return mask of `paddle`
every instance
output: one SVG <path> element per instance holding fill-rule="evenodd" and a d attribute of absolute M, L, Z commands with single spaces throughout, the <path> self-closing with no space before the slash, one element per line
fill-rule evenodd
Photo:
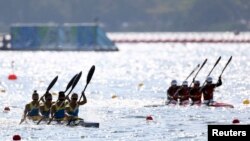
<path fill-rule="evenodd" d="M 58 76 L 56 76 L 51 82 L 47 88 L 45 94 L 40 98 L 38 102 L 39 103 L 45 95 L 47 93 L 49 92 L 52 87 L 53 87 L 56 82 L 58 78 Z"/>
<path fill-rule="evenodd" d="M 92 78 L 93 75 L 95 70 L 95 66 L 93 65 L 89 71 L 86 82 L 86 84 L 83 91 L 82 90 L 82 94 L 80 98 L 79 99 L 79 103 L 81 98 L 82 98 L 85 91 L 87 87 L 87 86 Z"/>
<path fill-rule="evenodd" d="M 58 76 L 56 76 L 50 83 L 46 90 L 45 94 L 39 99 L 38 104 L 41 100 L 43 96 L 44 97 L 46 93 L 48 93 L 52 87 L 53 87 L 56 82 L 58 78 Z M 23 124 L 21 123 L 26 119 L 24 118 L 28 115 L 25 115 L 23 119 L 22 118 L 19 124 Z"/>
<path fill-rule="evenodd" d="M 64 92 L 65 92 L 72 86 L 74 81 L 78 75 L 77 73 L 72 79 L 71 77 L 71 79 L 67 85 L 67 86 Z M 42 120 L 46 118 L 44 117 L 40 119 L 37 123 L 38 126 Z"/>
<path fill-rule="evenodd" d="M 79 103 L 80 101 L 83 96 L 88 84 L 89 84 L 91 80 L 95 70 L 95 66 L 93 65 L 89 71 L 88 75 L 87 76 L 86 84 L 83 91 L 82 90 L 82 94 L 80 98 L 79 99 Z M 73 120 L 74 119 L 70 119 L 68 122 L 69 125 Z"/>
<path fill-rule="evenodd" d="M 67 98 L 74 88 L 80 79 L 82 74 L 82 70 L 79 74 L 78 73 L 75 79 L 74 78 L 73 84 L 70 91 L 69 92 L 66 96 L 66 98 Z"/>
<path fill-rule="evenodd" d="M 207 60 L 206 58 L 203 63 L 195 75 L 193 79 L 193 81 L 194 81 L 196 77 L 205 64 L 206 64 Z M 191 87 L 192 83 L 191 82 L 189 87 Z"/>
<path fill-rule="evenodd" d="M 221 55 L 217 60 L 213 67 L 209 73 L 206 78 L 209 76 L 210 76 L 211 73 L 220 60 L 221 59 Z M 204 86 L 206 81 L 205 80 L 200 89 L 200 92 Z"/>
<path fill-rule="evenodd" d="M 218 76 L 221 77 L 224 71 L 228 65 L 231 61 L 232 60 L 232 56 L 231 56 L 223 69 L 220 75 Z"/>
<path fill-rule="evenodd" d="M 69 96 L 69 95 L 72 91 L 80 79 L 82 72 L 82 70 L 75 78 L 72 85 L 71 90 L 70 90 L 65 98 Z M 47 124 L 49 125 L 51 123 L 55 116 L 55 114 L 54 114 Z M 65 100 L 63 101 L 62 102 L 60 106 L 59 104 L 59 108 L 63 106 Z"/>
<path fill-rule="evenodd" d="M 188 80 L 188 79 L 200 66 L 200 64 L 198 64 L 187 77 L 184 81 Z M 175 97 L 178 92 L 182 89 L 182 86 L 178 89 L 177 90 L 174 94 L 173 97 Z M 166 104 L 168 105 L 170 102 L 170 101 Z"/>

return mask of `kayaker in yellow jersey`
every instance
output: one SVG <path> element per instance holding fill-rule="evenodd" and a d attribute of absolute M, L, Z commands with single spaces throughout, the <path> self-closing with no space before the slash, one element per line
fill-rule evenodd
<path fill-rule="evenodd" d="M 36 90 L 35 90 L 32 95 L 32 101 L 30 103 L 26 104 L 24 112 L 23 117 L 21 120 L 20 125 L 25 119 L 26 121 L 26 117 L 28 117 L 28 119 L 31 119 L 35 121 L 41 119 L 41 117 L 39 113 L 39 104 L 38 99 L 39 101 L 39 95 Z"/>
<path fill-rule="evenodd" d="M 67 102 L 65 102 L 65 95 L 63 91 L 60 91 L 59 94 L 58 99 L 56 103 L 52 105 L 51 110 L 51 117 L 55 117 L 53 118 L 57 121 L 59 121 L 68 120 L 66 119 L 67 115 L 65 113 L 65 108 L 67 104 Z"/>
<path fill-rule="evenodd" d="M 71 97 L 70 103 L 66 106 L 66 112 L 68 116 L 68 120 L 71 121 L 77 120 L 82 118 L 78 118 L 79 108 L 80 105 L 83 105 L 87 103 L 87 99 L 84 93 L 83 94 L 83 100 L 81 101 L 77 101 L 78 99 L 78 94 L 74 93 L 73 93 Z"/>
<path fill-rule="evenodd" d="M 48 119 L 50 115 L 50 110 L 52 106 L 55 102 L 52 102 L 52 97 L 51 93 L 47 92 L 49 93 L 46 93 L 44 97 L 45 97 L 45 101 L 44 99 L 42 99 L 43 103 L 41 104 L 40 105 L 39 110 L 40 108 L 40 112 L 44 119 Z"/>

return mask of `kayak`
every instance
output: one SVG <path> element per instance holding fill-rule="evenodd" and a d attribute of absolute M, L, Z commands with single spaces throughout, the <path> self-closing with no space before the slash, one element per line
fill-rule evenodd
<path fill-rule="evenodd" d="M 79 127 L 79 126 L 88 128 L 90 127 L 95 128 L 99 128 L 99 125 L 101 125 L 97 122 L 93 122 L 85 121 L 81 119 L 81 120 L 68 121 L 64 121 L 60 122 L 53 120 L 55 121 L 52 121 L 50 125 L 57 125 L 55 126 L 59 125 L 62 126 L 60 125 L 73 127 L 77 126 Z M 37 124 L 37 121 L 34 121 L 30 119 L 27 119 L 26 122 L 29 121 L 34 122 L 32 123 Z M 49 123 L 48 122 L 48 120 L 44 120 L 40 125 L 45 124 Z"/>
<path fill-rule="evenodd" d="M 74 127 L 75 126 L 89 127 L 95 128 L 99 128 L 99 123 L 95 122 L 91 122 L 79 121 L 80 122 L 76 123 L 73 122 L 67 125 L 68 126 Z"/>
<path fill-rule="evenodd" d="M 231 104 L 220 102 L 214 102 L 210 104 L 207 106 L 212 107 L 217 107 L 215 108 L 220 107 L 229 108 L 233 108 L 235 107 Z M 168 105 L 164 104 L 160 104 L 148 105 L 143 106 L 146 107 L 157 107 L 172 106 L 177 106 L 177 105 L 181 106 L 185 106 L 185 107 L 189 105 L 183 105 L 175 104 L 173 104 L 172 103 Z M 206 104 L 193 104 L 195 105 L 190 105 L 191 106 L 197 105 L 195 106 L 201 106 Z"/>
<path fill-rule="evenodd" d="M 235 107 L 231 104 L 219 102 L 213 102 L 213 103 L 208 105 L 208 106 L 213 107 L 222 107 L 229 108 L 233 108 Z"/>

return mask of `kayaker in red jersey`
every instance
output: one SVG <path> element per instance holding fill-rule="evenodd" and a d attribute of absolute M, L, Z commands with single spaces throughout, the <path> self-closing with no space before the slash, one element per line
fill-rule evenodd
<path fill-rule="evenodd" d="M 188 86 L 188 82 L 187 81 L 183 81 L 182 86 L 180 89 L 179 94 L 178 92 L 178 97 L 180 101 L 179 105 L 180 104 L 181 105 L 185 105 L 189 104 L 189 96 L 190 88 Z"/>
<path fill-rule="evenodd" d="M 218 82 L 215 84 L 212 83 L 212 77 L 208 77 L 206 80 L 206 84 L 202 89 L 203 96 L 204 100 L 203 103 L 207 105 L 209 105 L 213 103 L 214 102 L 213 99 L 213 95 L 215 88 L 221 86 L 222 84 L 221 77 L 219 77 Z"/>
<path fill-rule="evenodd" d="M 171 86 L 168 88 L 167 93 L 167 98 L 166 105 L 171 104 L 177 104 L 178 100 L 178 96 L 177 91 L 180 87 L 181 86 L 177 86 L 177 81 L 176 80 L 172 80 L 171 82 Z"/>
<path fill-rule="evenodd" d="M 190 90 L 190 94 L 189 95 L 192 102 L 191 101 L 191 105 L 200 105 L 201 104 L 202 92 L 201 90 L 200 92 L 201 87 L 200 86 L 200 81 L 196 80 L 196 82 L 195 80 L 193 86 Z"/>

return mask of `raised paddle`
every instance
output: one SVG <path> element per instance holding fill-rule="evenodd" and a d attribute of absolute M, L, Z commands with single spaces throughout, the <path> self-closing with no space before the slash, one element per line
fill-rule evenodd
<path fill-rule="evenodd" d="M 207 60 L 206 58 L 203 63 L 195 75 L 193 79 L 193 81 L 194 81 L 196 77 L 205 64 L 206 64 Z M 190 86 L 191 88 L 192 83 L 191 81 L 189 88 Z"/>
<path fill-rule="evenodd" d="M 45 94 L 40 98 L 38 102 L 39 103 L 43 97 L 44 97 L 46 93 L 48 93 L 52 87 L 53 87 L 56 82 L 58 78 L 58 76 L 56 76 L 50 83 L 46 90 Z M 19 124 L 23 124 L 22 123 L 25 119 L 27 115 L 24 115 L 24 116 L 21 120 Z"/>
<path fill-rule="evenodd" d="M 71 89 L 69 92 L 66 96 L 66 98 L 67 98 L 74 88 L 80 79 L 82 74 L 82 70 L 76 77 L 73 82 Z"/>
<path fill-rule="evenodd" d="M 189 75 L 188 77 L 187 75 L 187 79 L 186 77 L 185 81 L 197 70 L 200 66 L 200 64 L 199 63 Z"/>
<path fill-rule="evenodd" d="M 70 96 L 69 95 L 72 91 L 80 79 L 82 72 L 82 70 L 75 78 L 72 85 L 71 89 L 68 93 L 66 97 Z M 51 123 L 55 116 L 55 114 L 54 114 L 47 124 L 49 125 Z M 61 107 L 62 107 L 64 103 L 65 99 L 64 101 L 62 101 L 61 105 L 58 106 Z"/>
<path fill-rule="evenodd" d="M 220 75 L 218 76 L 221 77 L 224 71 L 228 65 L 231 61 L 232 60 L 232 56 L 231 56 L 223 69 Z"/>
<path fill-rule="evenodd" d="M 198 64 L 187 77 L 184 81 L 188 80 L 188 79 L 200 66 L 200 64 Z M 182 88 L 181 86 L 178 90 L 177 88 L 177 90 L 172 97 L 175 97 L 177 94 Z M 169 99 L 169 103 L 168 101 L 167 106 L 171 101 Z"/>
<path fill-rule="evenodd" d="M 56 76 L 51 82 L 47 88 L 45 94 L 40 98 L 38 102 L 39 103 L 45 95 L 47 93 L 49 92 L 52 87 L 53 87 L 56 82 L 58 78 L 58 76 Z"/>
<path fill-rule="evenodd" d="M 93 65 L 89 71 L 86 82 L 86 84 L 83 91 L 82 90 L 82 94 L 80 98 L 79 99 L 79 103 L 81 98 L 82 98 L 85 91 L 87 87 L 87 86 L 92 78 L 93 75 L 95 70 L 95 66 Z"/>
<path fill-rule="evenodd" d="M 75 75 L 75 76 L 71 78 L 71 79 L 67 85 L 67 86 L 64 92 L 65 92 L 72 86 L 75 79 L 77 78 L 78 74 Z M 37 125 L 41 123 L 40 122 L 44 119 L 46 118 L 44 117 L 42 117 L 37 123 Z"/>
<path fill-rule="evenodd" d="M 221 55 L 217 60 L 213 67 L 210 71 L 206 78 L 209 76 L 210 76 L 211 73 L 216 66 L 219 62 L 221 58 Z M 200 92 L 202 90 L 204 86 L 206 81 L 205 80 L 200 89 Z"/>

